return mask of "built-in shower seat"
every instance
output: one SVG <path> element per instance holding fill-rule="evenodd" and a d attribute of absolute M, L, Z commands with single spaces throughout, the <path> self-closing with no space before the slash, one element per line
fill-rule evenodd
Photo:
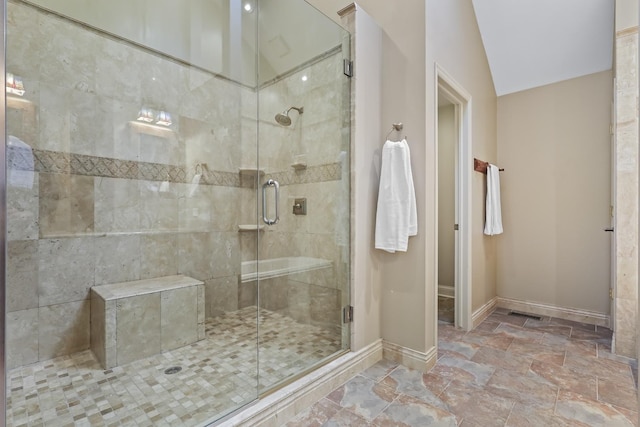
<path fill-rule="evenodd" d="M 91 349 L 104 368 L 107 369 L 194 343 L 205 338 L 204 323 L 205 312 L 204 299 L 204 283 L 191 277 L 176 275 L 143 280 L 95 286 L 91 288 Z"/>

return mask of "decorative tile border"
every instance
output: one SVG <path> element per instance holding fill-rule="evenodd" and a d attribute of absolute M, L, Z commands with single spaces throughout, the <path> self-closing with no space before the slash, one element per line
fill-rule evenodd
<path fill-rule="evenodd" d="M 287 185 L 313 183 L 340 180 L 342 171 L 340 163 L 330 163 L 316 166 L 311 166 L 306 169 L 297 171 L 293 170 L 273 173 L 268 175 L 269 178 L 277 180 L 282 185 Z"/>
<path fill-rule="evenodd" d="M 187 175 L 187 168 L 181 166 L 126 160 L 34 149 L 32 159 L 30 150 L 12 147 L 8 152 L 8 165 L 10 169 L 42 172 L 47 173 L 60 173 L 89 176 L 154 181 L 168 181 L 174 183 L 191 183 L 192 176 Z M 340 180 L 342 175 L 341 164 L 337 162 L 313 166 L 298 171 L 294 170 L 270 173 L 267 177 L 279 181 L 280 185 L 288 185 L 312 183 Z M 255 180 L 233 172 L 209 170 L 202 176 L 200 183 L 206 185 L 252 188 L 255 186 Z"/>

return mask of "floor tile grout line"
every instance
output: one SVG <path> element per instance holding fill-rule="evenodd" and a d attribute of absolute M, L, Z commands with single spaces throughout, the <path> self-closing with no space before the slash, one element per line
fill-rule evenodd
<path fill-rule="evenodd" d="M 509 413 L 505 419 L 503 426 L 506 426 L 508 423 L 508 421 L 513 412 L 514 409 L 517 402 L 515 401 L 513 401 L 513 402 L 510 409 Z"/>

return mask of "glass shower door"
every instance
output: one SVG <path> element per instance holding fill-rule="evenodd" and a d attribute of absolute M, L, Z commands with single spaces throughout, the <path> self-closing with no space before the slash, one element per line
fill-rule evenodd
<path fill-rule="evenodd" d="M 349 165 L 350 83 L 342 68 L 349 51 L 349 34 L 301 0 L 215 0 L 183 2 L 168 0 L 100 0 L 88 2 L 49 0 L 7 0 L 6 110 L 7 202 L 6 317 L 6 414 L 8 426 L 53 424 L 199 425 L 222 417 L 348 349 L 350 328 L 342 320 L 342 308 L 349 306 Z"/>
<path fill-rule="evenodd" d="M 349 348 L 349 324 L 342 321 L 343 308 L 349 306 L 349 171 L 350 81 L 343 71 L 344 61 L 349 59 L 349 33 L 303 1 L 289 0 L 260 1 L 258 24 L 258 126 L 260 183 L 257 196 L 259 201 L 258 280 L 259 320 L 259 391 L 266 392 L 329 360 Z"/>
<path fill-rule="evenodd" d="M 193 1 L 104 0 L 87 2 L 49 0 L 7 1 L 7 210 L 8 245 L 6 295 L 7 425 L 160 425 L 194 425 L 216 419 L 257 398 L 257 296 L 241 285 L 243 260 L 256 260 L 255 191 L 242 169 L 257 158 L 255 50 L 244 41 L 255 39 L 256 14 L 235 0 Z"/>

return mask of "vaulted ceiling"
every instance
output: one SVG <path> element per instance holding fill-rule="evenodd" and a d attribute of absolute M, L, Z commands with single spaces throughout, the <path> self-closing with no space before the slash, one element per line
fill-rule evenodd
<path fill-rule="evenodd" d="M 611 69 L 613 60 L 614 1 L 608 0 L 472 0 L 497 95 L 503 95 L 590 74 Z"/>

